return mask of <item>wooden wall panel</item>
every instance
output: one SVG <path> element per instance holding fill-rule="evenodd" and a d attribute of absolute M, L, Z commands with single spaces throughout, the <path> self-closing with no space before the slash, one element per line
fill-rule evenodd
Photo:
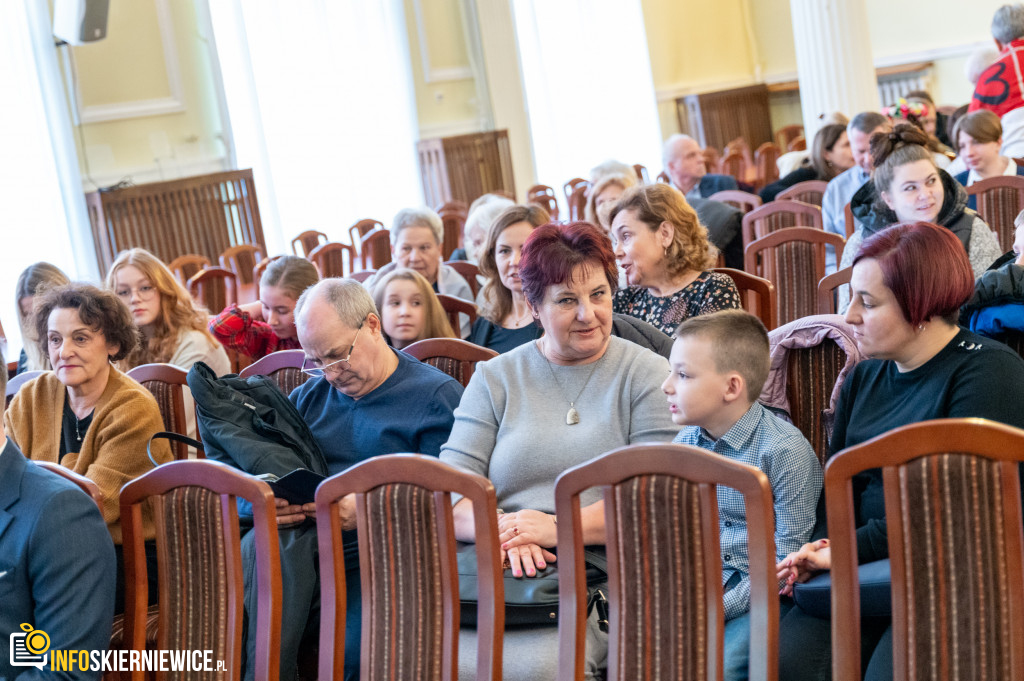
<path fill-rule="evenodd" d="M 498 190 L 515 194 L 514 183 L 507 129 L 452 137 L 423 140 L 418 143 L 418 149 L 425 201 L 429 205 L 436 208 L 450 201 L 462 201 L 468 204 L 483 194 Z"/>
<path fill-rule="evenodd" d="M 767 86 L 762 84 L 743 88 L 685 96 L 676 100 L 681 129 L 691 135 L 704 147 L 710 146 L 720 149 L 737 137 L 743 137 L 753 149 L 773 139 L 768 98 L 769 94 Z M 682 128 L 684 121 L 689 128 Z"/>

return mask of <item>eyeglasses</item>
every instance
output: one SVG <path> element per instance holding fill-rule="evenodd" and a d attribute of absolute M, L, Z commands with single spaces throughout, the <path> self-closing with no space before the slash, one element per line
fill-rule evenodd
<path fill-rule="evenodd" d="M 149 285 L 145 285 L 135 288 L 118 289 L 115 294 L 123 300 L 130 300 L 132 296 L 133 292 L 138 294 L 139 299 L 144 300 L 148 300 L 154 297 L 158 292 L 155 286 Z"/>
<path fill-rule="evenodd" d="M 300 370 L 307 375 L 313 377 L 320 377 L 325 376 L 328 371 L 335 367 L 333 370 L 338 372 L 345 371 L 351 368 L 350 360 L 354 350 L 356 339 L 366 321 L 364 317 L 358 328 L 346 357 L 329 363 L 325 365 L 306 368 L 306 363 L 311 362 L 316 365 L 320 360 L 310 360 L 306 357 L 303 361 L 303 364 Z"/>

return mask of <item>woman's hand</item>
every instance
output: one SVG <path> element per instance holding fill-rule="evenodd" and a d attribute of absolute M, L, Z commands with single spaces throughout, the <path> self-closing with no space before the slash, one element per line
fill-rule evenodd
<path fill-rule="evenodd" d="M 556 546 L 557 542 L 557 529 L 554 516 L 538 511 L 525 509 L 517 512 L 502 514 L 498 517 L 499 540 L 502 550 L 508 551 L 515 547 L 519 547 L 533 544 L 549 548 Z"/>
<path fill-rule="evenodd" d="M 247 313 L 253 321 L 257 321 L 264 322 L 263 313 L 263 307 L 261 301 L 254 301 L 252 302 L 238 305 L 239 309 Z"/>
<path fill-rule="evenodd" d="M 780 595 L 792 596 L 793 584 L 797 582 L 805 582 L 816 572 L 831 569 L 831 551 L 828 538 L 805 544 L 797 551 L 790 554 L 776 566 L 778 580 L 786 582 L 780 591 Z"/>
<path fill-rule="evenodd" d="M 537 544 L 528 544 L 512 547 L 506 551 L 502 550 L 501 555 L 503 567 L 507 566 L 511 568 L 514 577 L 530 577 L 535 577 L 538 570 L 543 570 L 547 564 L 556 561 L 556 556 Z"/>

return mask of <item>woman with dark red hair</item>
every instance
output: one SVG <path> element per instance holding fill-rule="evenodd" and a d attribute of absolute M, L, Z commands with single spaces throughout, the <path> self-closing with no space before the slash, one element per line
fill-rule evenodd
<path fill-rule="evenodd" d="M 612 336 L 612 302 L 617 280 L 615 257 L 608 238 L 595 226 L 580 222 L 567 225 L 546 224 L 532 231 L 523 245 L 518 273 L 530 312 L 544 330 L 544 336 L 478 365 L 459 405 L 450 438 L 441 451 L 441 460 L 491 479 L 496 489 L 498 505 L 504 510 L 497 523 L 512 576 L 531 578 L 541 574 L 555 558 L 554 482 L 561 472 L 617 447 L 640 442 L 670 442 L 677 432 L 658 387 L 670 370 L 666 359 L 629 341 Z M 557 626 L 542 625 L 507 629 L 504 647 L 504 678 L 540 681 L 557 677 Z M 584 544 L 604 544 L 604 514 L 599 492 L 591 491 L 581 496 Z M 596 678 L 606 664 L 607 634 L 599 631 L 596 608 L 587 628 L 587 679 Z M 473 678 L 476 641 L 475 631 L 460 633 L 460 678 Z M 463 499 L 453 509 L 457 539 L 474 542 L 470 504 Z"/>
<path fill-rule="evenodd" d="M 966 253 L 955 233 L 930 223 L 918 222 L 894 226 L 865 241 L 855 257 L 851 282 L 852 300 L 845 319 L 853 327 L 858 346 L 868 359 L 858 364 L 842 386 L 830 448 L 833 454 L 901 426 L 937 418 L 980 417 L 1024 428 L 1024 411 L 1012 395 L 1019 395 L 1024 383 L 1024 361 L 1006 346 L 956 326 L 959 309 L 974 292 L 973 273 Z M 813 617 L 796 607 L 785 616 L 780 627 L 780 678 L 795 680 L 831 678 L 830 621 Z M 858 560 L 861 564 L 888 558 L 882 478 L 879 469 L 861 474 L 855 484 Z M 865 679 L 892 679 L 891 621 L 884 618 L 863 619 L 863 643 L 873 648 Z M 788 580 L 784 592 L 816 571 L 830 569 L 831 559 L 827 538 L 807 544 L 779 564 L 779 578 Z M 824 519 L 819 517 L 819 527 L 824 535 Z"/>

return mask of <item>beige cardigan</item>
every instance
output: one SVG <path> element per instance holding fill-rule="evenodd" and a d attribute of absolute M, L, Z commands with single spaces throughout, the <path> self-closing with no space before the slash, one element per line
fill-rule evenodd
<path fill-rule="evenodd" d="M 122 543 L 120 519 L 119 494 L 122 485 L 154 468 L 146 453 L 147 442 L 153 433 L 164 430 L 162 418 L 156 401 L 144 387 L 111 366 L 107 384 L 93 411 L 93 420 L 84 438 L 80 453 L 67 453 L 62 462 L 58 462 L 64 404 L 66 399 L 66 389 L 53 372 L 48 372 L 22 386 L 6 411 L 4 418 L 7 434 L 29 459 L 59 463 L 93 481 L 104 494 L 103 515 L 115 544 Z M 172 456 L 166 439 L 153 442 L 153 456 L 160 463 L 172 460 Z M 149 504 L 143 506 L 144 537 L 149 540 L 156 536 Z"/>

